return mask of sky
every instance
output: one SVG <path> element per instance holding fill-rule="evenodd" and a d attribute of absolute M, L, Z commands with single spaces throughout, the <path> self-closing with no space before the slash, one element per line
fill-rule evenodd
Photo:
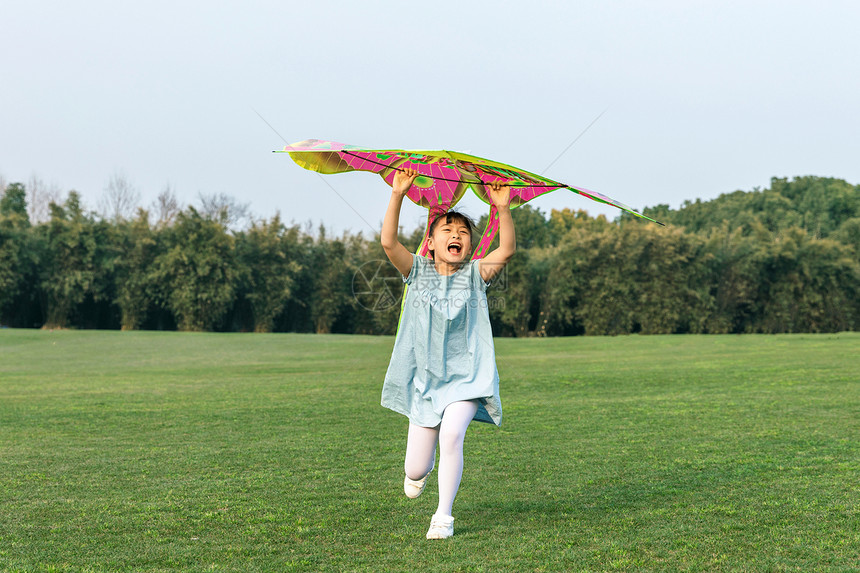
<path fill-rule="evenodd" d="M 390 0 L 338 1 L 96 1 L 66 2 L 33 0 L 3 3 L 0 14 L 0 180 L 27 183 L 35 178 L 62 191 L 78 190 L 87 208 L 96 209 L 112 176 L 120 175 L 137 189 L 146 208 L 168 185 L 183 204 L 199 204 L 200 195 L 230 195 L 261 219 L 280 213 L 285 222 L 326 226 L 330 232 L 378 232 L 390 192 L 378 175 L 357 172 L 323 177 L 300 168 L 285 154 L 271 153 L 289 143 L 314 137 L 377 148 L 451 149 L 498 160 L 618 199 L 634 208 L 712 199 L 723 193 L 769 187 L 771 177 L 826 176 L 860 184 L 860 4 L 852 1 L 616 0 L 540 2 L 474 1 L 415 3 Z M 531 202 L 544 212 L 567 207 L 615 218 L 617 211 L 561 189 Z M 409 231 L 423 223 L 423 209 L 406 204 L 400 221 Z M 476 220 L 488 207 L 468 196 L 460 204 Z"/>

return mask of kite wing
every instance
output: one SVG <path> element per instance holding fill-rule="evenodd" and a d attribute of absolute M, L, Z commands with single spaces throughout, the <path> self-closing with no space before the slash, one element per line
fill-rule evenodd
<path fill-rule="evenodd" d="M 428 209 L 428 223 L 457 204 L 467 189 L 471 189 L 480 199 L 491 206 L 487 225 L 473 255 L 473 259 L 481 258 L 487 253 L 498 228 L 498 216 L 487 195 L 485 184 L 500 181 L 511 187 L 511 207 L 515 208 L 545 193 L 564 188 L 595 201 L 613 206 L 636 216 L 663 225 L 659 222 L 641 214 L 620 202 L 599 193 L 555 181 L 506 164 L 462 153 L 444 150 L 371 149 L 329 141 L 310 139 L 286 146 L 283 150 L 301 167 L 324 174 L 339 173 L 358 170 L 377 173 L 391 186 L 396 172 L 408 168 L 416 170 L 419 174 L 406 196 L 412 201 Z M 426 233 L 418 254 L 426 255 Z"/>

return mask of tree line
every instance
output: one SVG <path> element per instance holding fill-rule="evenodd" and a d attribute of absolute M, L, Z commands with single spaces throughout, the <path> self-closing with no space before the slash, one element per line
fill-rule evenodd
<path fill-rule="evenodd" d="M 566 209 L 545 214 L 527 205 L 513 210 L 518 242 L 517 254 L 487 294 L 495 333 L 504 336 L 608 335 L 635 333 L 739 333 L 830 332 L 857 329 L 860 324 L 860 187 L 838 179 L 802 176 L 793 180 L 774 178 L 769 189 L 725 194 L 711 201 L 687 202 L 676 210 L 660 204 L 644 212 L 668 224 L 665 228 L 624 215 L 613 221 Z M 155 218 L 149 209 L 119 210 L 98 214 L 83 209 L 79 194 L 72 190 L 65 199 L 49 202 L 47 216 L 36 220 L 28 210 L 26 185 L 12 182 L 0 194 L 0 325 L 15 327 L 76 328 L 392 334 L 396 328 L 403 285 L 376 238 L 350 233 L 330 237 L 322 225 L 317 229 L 284 223 L 279 216 L 254 220 L 238 231 L 231 225 L 240 207 L 226 198 L 197 207 L 162 209 Z M 414 251 L 422 237 L 423 228 L 401 235 L 401 241 Z"/>

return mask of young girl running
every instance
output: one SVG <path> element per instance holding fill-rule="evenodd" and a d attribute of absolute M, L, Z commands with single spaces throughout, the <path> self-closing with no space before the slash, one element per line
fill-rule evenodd
<path fill-rule="evenodd" d="M 498 183 L 488 185 L 488 196 L 499 212 L 499 247 L 480 260 L 470 262 L 472 222 L 460 213 L 449 212 L 438 217 L 430 224 L 427 243 L 432 259 L 414 255 L 399 242 L 397 234 L 402 200 L 418 174 L 415 170 L 406 169 L 397 173 L 393 182 L 392 194 L 383 223 L 381 242 L 387 256 L 409 286 L 400 319 L 400 324 L 382 393 L 382 405 L 407 416 L 410 421 L 407 440 L 404 491 L 409 498 L 421 495 L 434 464 L 437 442 L 440 450 L 438 477 L 439 502 L 427 534 L 427 539 L 444 539 L 453 535 L 452 506 L 462 477 L 464 436 L 471 420 L 501 424 L 502 411 L 499 396 L 499 383 L 485 290 L 489 283 L 504 267 L 515 251 L 515 233 L 509 206 L 510 189 Z"/>

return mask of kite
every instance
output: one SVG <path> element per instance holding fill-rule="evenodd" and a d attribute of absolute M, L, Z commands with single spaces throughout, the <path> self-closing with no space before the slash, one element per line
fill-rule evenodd
<path fill-rule="evenodd" d="M 499 221 L 496 208 L 488 198 L 486 185 L 499 180 L 511 189 L 510 207 L 515 208 L 543 194 L 560 189 L 566 189 L 595 201 L 615 207 L 641 218 L 663 225 L 658 221 L 639 213 L 626 205 L 599 193 L 555 181 L 506 164 L 459 152 L 440 150 L 371 149 L 324 140 L 308 139 L 285 147 L 281 152 L 287 152 L 295 162 L 303 168 L 323 174 L 343 173 L 356 170 L 377 173 L 391 186 L 396 172 L 409 168 L 419 172 L 406 196 L 413 202 L 428 209 L 428 226 L 438 216 L 450 210 L 469 189 L 484 202 L 491 205 L 487 225 L 471 259 L 479 259 L 486 255 L 499 227 Z M 427 256 L 426 233 L 417 254 Z"/>

